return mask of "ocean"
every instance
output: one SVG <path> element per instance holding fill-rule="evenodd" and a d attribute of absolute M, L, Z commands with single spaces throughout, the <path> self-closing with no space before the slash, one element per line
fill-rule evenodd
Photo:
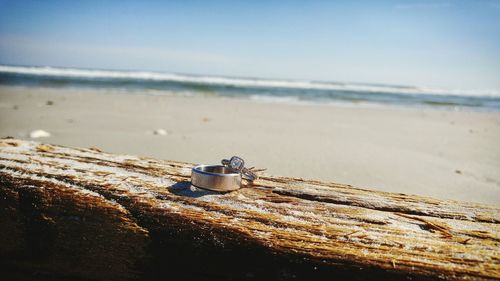
<path fill-rule="evenodd" d="M 494 91 L 469 91 L 436 89 L 421 87 L 354 83 L 344 83 L 298 80 L 279 80 L 229 77 L 217 76 L 203 76 L 144 71 L 125 71 L 48 67 L 36 67 L 0 65 L 0 85 L 31 87 L 92 89 L 96 89 L 135 94 L 195 95 L 216 96 L 257 100 L 271 102 L 296 103 L 338 103 L 356 105 L 384 105 L 414 107 L 428 107 L 448 109 L 465 109 L 485 111 L 500 111 L 500 92 Z"/>

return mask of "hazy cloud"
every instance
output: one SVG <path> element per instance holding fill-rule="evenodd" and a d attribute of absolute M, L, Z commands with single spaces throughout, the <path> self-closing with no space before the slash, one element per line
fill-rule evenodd
<path fill-rule="evenodd" d="M 415 2 L 411 3 L 406 3 L 398 4 L 393 7 L 396 9 L 404 10 L 415 9 L 435 9 L 448 8 L 452 6 L 453 5 L 449 2 Z"/>
<path fill-rule="evenodd" d="M 0 60 L 4 61 L 6 58 L 16 56 L 24 56 L 27 61 L 22 63 L 29 63 L 30 56 L 37 57 L 44 57 L 50 60 L 55 54 L 60 58 L 64 58 L 68 63 L 72 61 L 71 57 L 78 58 L 90 58 L 94 61 L 108 61 L 110 62 L 121 61 L 122 65 L 126 65 L 128 60 L 132 65 L 140 61 L 146 68 L 156 68 L 171 64 L 191 64 L 214 65 L 224 65 L 240 63 L 239 59 L 219 54 L 214 53 L 172 49 L 161 47 L 126 46 L 106 45 L 74 44 L 70 43 L 20 37 L 5 37 L 0 37 Z"/>

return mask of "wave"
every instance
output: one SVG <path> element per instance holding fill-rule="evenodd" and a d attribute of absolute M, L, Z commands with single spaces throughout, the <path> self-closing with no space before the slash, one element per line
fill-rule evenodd
<path fill-rule="evenodd" d="M 349 92 L 378 93 L 387 93 L 417 95 L 436 95 L 459 96 L 492 97 L 500 97 L 500 92 L 492 90 L 451 90 L 404 86 L 379 85 L 344 83 L 323 82 L 302 80 L 277 80 L 242 78 L 237 78 L 214 76 L 205 76 L 185 75 L 169 73 L 142 71 L 123 71 L 101 70 L 49 67 L 32 67 L 0 65 L 0 72 L 6 73 L 42 76 L 64 77 L 82 79 L 112 79 L 135 80 L 166 81 L 197 84 L 217 85 L 235 87 L 264 88 L 275 88 L 309 90 L 331 90 Z"/>

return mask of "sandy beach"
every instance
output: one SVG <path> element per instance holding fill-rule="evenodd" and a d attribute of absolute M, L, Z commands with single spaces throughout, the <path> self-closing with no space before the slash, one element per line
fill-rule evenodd
<path fill-rule="evenodd" d="M 38 129 L 48 131 L 52 136 L 36 141 L 79 147 L 97 147 L 106 151 L 197 163 L 215 163 L 232 155 L 242 156 L 249 165 L 267 169 L 269 174 L 315 179 L 349 184 L 364 188 L 494 204 L 500 204 L 500 113 L 404 108 L 269 103 L 232 98 L 210 97 L 188 97 L 115 93 L 88 90 L 46 89 L 1 86 L 0 91 L 0 136 L 29 139 L 29 133 Z M 165 135 L 153 133 L 159 129 L 165 130 Z"/>

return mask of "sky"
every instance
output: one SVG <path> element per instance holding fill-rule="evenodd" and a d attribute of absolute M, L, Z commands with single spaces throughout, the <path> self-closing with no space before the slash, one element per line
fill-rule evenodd
<path fill-rule="evenodd" d="M 148 70 L 191 74 L 331 81 L 423 86 L 451 89 L 467 89 L 500 90 L 500 0 L 442 1 L 399 0 L 395 1 L 155 1 L 47 1 L 0 0 L 0 64 L 132 70 Z"/>

